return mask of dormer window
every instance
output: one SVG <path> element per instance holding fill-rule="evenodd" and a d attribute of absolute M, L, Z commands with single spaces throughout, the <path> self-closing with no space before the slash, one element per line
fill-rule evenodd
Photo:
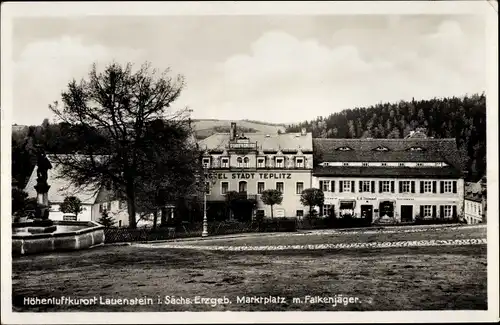
<path fill-rule="evenodd" d="M 351 151 L 352 149 L 352 148 L 345 146 L 346 147 L 341 147 L 337 148 L 337 150 L 342 151 Z"/>
<path fill-rule="evenodd" d="M 398 166 L 401 167 L 405 167 L 405 163 L 399 163 Z"/>
<path fill-rule="evenodd" d="M 347 162 L 342 163 L 343 166 L 349 166 L 349 163 Z"/>
<path fill-rule="evenodd" d="M 297 158 L 296 161 L 296 167 L 299 168 L 303 168 L 304 166 L 304 159 L 302 158 Z"/>
<path fill-rule="evenodd" d="M 283 168 L 284 166 L 284 159 L 282 158 L 276 158 L 276 166 L 274 167 L 279 168 Z"/>
<path fill-rule="evenodd" d="M 243 162 L 243 166 L 245 167 L 249 167 L 249 159 L 248 157 L 244 157 Z"/>
<path fill-rule="evenodd" d="M 423 163 L 416 163 L 417 168 L 418 167 L 422 167 L 423 165 Z"/>
<path fill-rule="evenodd" d="M 424 148 L 420 147 L 412 147 L 408 149 L 411 151 L 424 151 Z"/>
<path fill-rule="evenodd" d="M 367 162 L 363 162 L 365 163 L 362 163 L 363 168 L 364 167 L 368 167 L 368 163 Z"/>
<path fill-rule="evenodd" d="M 381 166 L 387 166 L 387 163 L 381 163 Z"/>
<path fill-rule="evenodd" d="M 203 158 L 202 164 L 203 162 L 203 168 L 209 168 L 210 166 L 210 158 Z"/>
<path fill-rule="evenodd" d="M 381 152 L 388 151 L 390 150 L 388 148 L 383 146 L 380 146 L 376 148 L 373 150 Z"/>
<path fill-rule="evenodd" d="M 221 167 L 224 168 L 228 168 L 229 166 L 229 159 L 227 158 L 222 158 L 221 161 Z"/>

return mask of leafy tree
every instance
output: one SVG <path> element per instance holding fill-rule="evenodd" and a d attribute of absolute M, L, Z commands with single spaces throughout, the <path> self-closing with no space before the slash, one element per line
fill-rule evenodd
<path fill-rule="evenodd" d="M 104 227 L 108 228 L 113 227 L 116 222 L 113 217 L 109 215 L 109 213 L 105 208 L 101 213 L 101 218 L 99 219 L 99 223 L 103 225 Z"/>
<path fill-rule="evenodd" d="M 64 199 L 64 200 L 60 206 L 60 210 L 64 213 L 69 213 L 73 214 L 77 217 L 83 210 L 83 208 L 80 199 L 74 196 L 69 196 Z"/>
<path fill-rule="evenodd" d="M 148 181 L 162 174 L 161 187 L 178 190 L 183 188 L 185 174 L 192 181 L 191 166 L 198 164 L 198 157 L 193 154 L 196 148 L 187 109 L 172 111 L 168 109 L 179 96 L 185 84 L 182 76 L 172 78 L 168 76 L 168 70 L 161 72 L 154 69 L 147 62 L 134 72 L 130 63 L 123 66 L 115 63 L 106 66 L 103 72 L 98 72 L 95 63 L 91 68 L 88 78 L 79 82 L 72 80 L 62 95 L 62 108 L 56 101 L 50 108 L 61 122 L 69 126 L 67 136 L 79 139 L 79 151 L 82 155 L 56 154 L 53 160 L 61 166 L 61 176 L 70 179 L 76 186 L 93 188 L 97 191 L 104 185 L 108 186 L 122 198 L 126 200 L 130 227 L 136 228 L 137 204 L 139 193 L 149 193 L 158 183 Z"/>
<path fill-rule="evenodd" d="M 12 190 L 12 215 L 21 215 L 23 214 L 26 207 L 26 202 L 28 195 L 27 193 L 23 191 L 18 188 L 13 186 L 11 192 Z"/>
<path fill-rule="evenodd" d="M 305 206 L 309 206 L 309 215 L 312 216 L 313 214 L 313 208 L 316 206 L 322 206 L 324 203 L 324 194 L 322 190 L 317 188 L 308 188 L 310 189 L 305 189 L 302 193 L 300 199 L 301 203 Z"/>
<path fill-rule="evenodd" d="M 264 204 L 272 206 L 271 207 L 271 218 L 273 218 L 273 206 L 278 204 L 278 205 L 282 203 L 283 198 L 283 194 L 279 191 L 274 189 L 270 189 L 263 191 L 261 195 L 261 200 L 262 200 Z"/>
<path fill-rule="evenodd" d="M 239 197 L 239 193 L 236 191 L 228 191 L 227 193 L 226 191 L 225 198 L 226 206 L 231 214 L 235 214 L 234 213 L 236 206 L 236 201 L 237 201 Z"/>

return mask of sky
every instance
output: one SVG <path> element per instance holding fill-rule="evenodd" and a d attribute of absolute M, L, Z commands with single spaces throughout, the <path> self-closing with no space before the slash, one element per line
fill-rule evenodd
<path fill-rule="evenodd" d="M 173 109 L 190 107 L 193 118 L 248 119 L 279 123 L 293 123 L 331 114 L 349 108 L 373 105 L 377 103 L 481 93 L 486 90 L 486 59 L 485 24 L 482 16 L 464 15 L 398 15 L 303 16 L 180 16 L 56 18 L 16 18 L 13 22 L 13 124 L 41 124 L 44 118 L 54 118 L 47 106 L 58 99 L 70 80 L 85 78 L 93 61 L 101 68 L 113 61 L 121 63 L 131 62 L 138 66 L 147 61 L 160 70 L 170 68 L 172 76 L 183 74 L 187 84 Z"/>

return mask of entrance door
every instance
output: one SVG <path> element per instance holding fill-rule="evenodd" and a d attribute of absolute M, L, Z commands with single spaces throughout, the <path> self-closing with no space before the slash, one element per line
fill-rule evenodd
<path fill-rule="evenodd" d="M 393 202 L 385 201 L 380 203 L 380 214 L 379 214 L 381 218 L 387 218 L 385 217 L 393 218 L 394 214 L 394 207 Z"/>
<path fill-rule="evenodd" d="M 365 219 L 368 223 L 372 223 L 373 215 L 373 206 L 371 205 L 362 205 L 360 206 L 361 212 L 361 218 Z"/>
<path fill-rule="evenodd" d="M 401 208 L 401 221 L 404 222 L 411 222 L 413 219 L 413 206 L 409 205 L 402 205 Z"/>

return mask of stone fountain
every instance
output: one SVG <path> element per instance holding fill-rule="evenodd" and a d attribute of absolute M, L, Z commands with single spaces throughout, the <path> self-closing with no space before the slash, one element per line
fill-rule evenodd
<path fill-rule="evenodd" d="M 34 218 L 27 222 L 12 223 L 12 255 L 20 255 L 54 251 L 76 250 L 83 249 L 102 244 L 104 243 L 104 235 L 103 226 L 93 221 L 86 222 L 70 221 L 54 221 L 49 218 L 50 209 L 49 204 L 48 193 L 50 186 L 48 183 L 48 172 L 53 166 L 43 150 L 37 149 L 37 184 L 34 186 L 37 193 L 37 205 Z"/>

